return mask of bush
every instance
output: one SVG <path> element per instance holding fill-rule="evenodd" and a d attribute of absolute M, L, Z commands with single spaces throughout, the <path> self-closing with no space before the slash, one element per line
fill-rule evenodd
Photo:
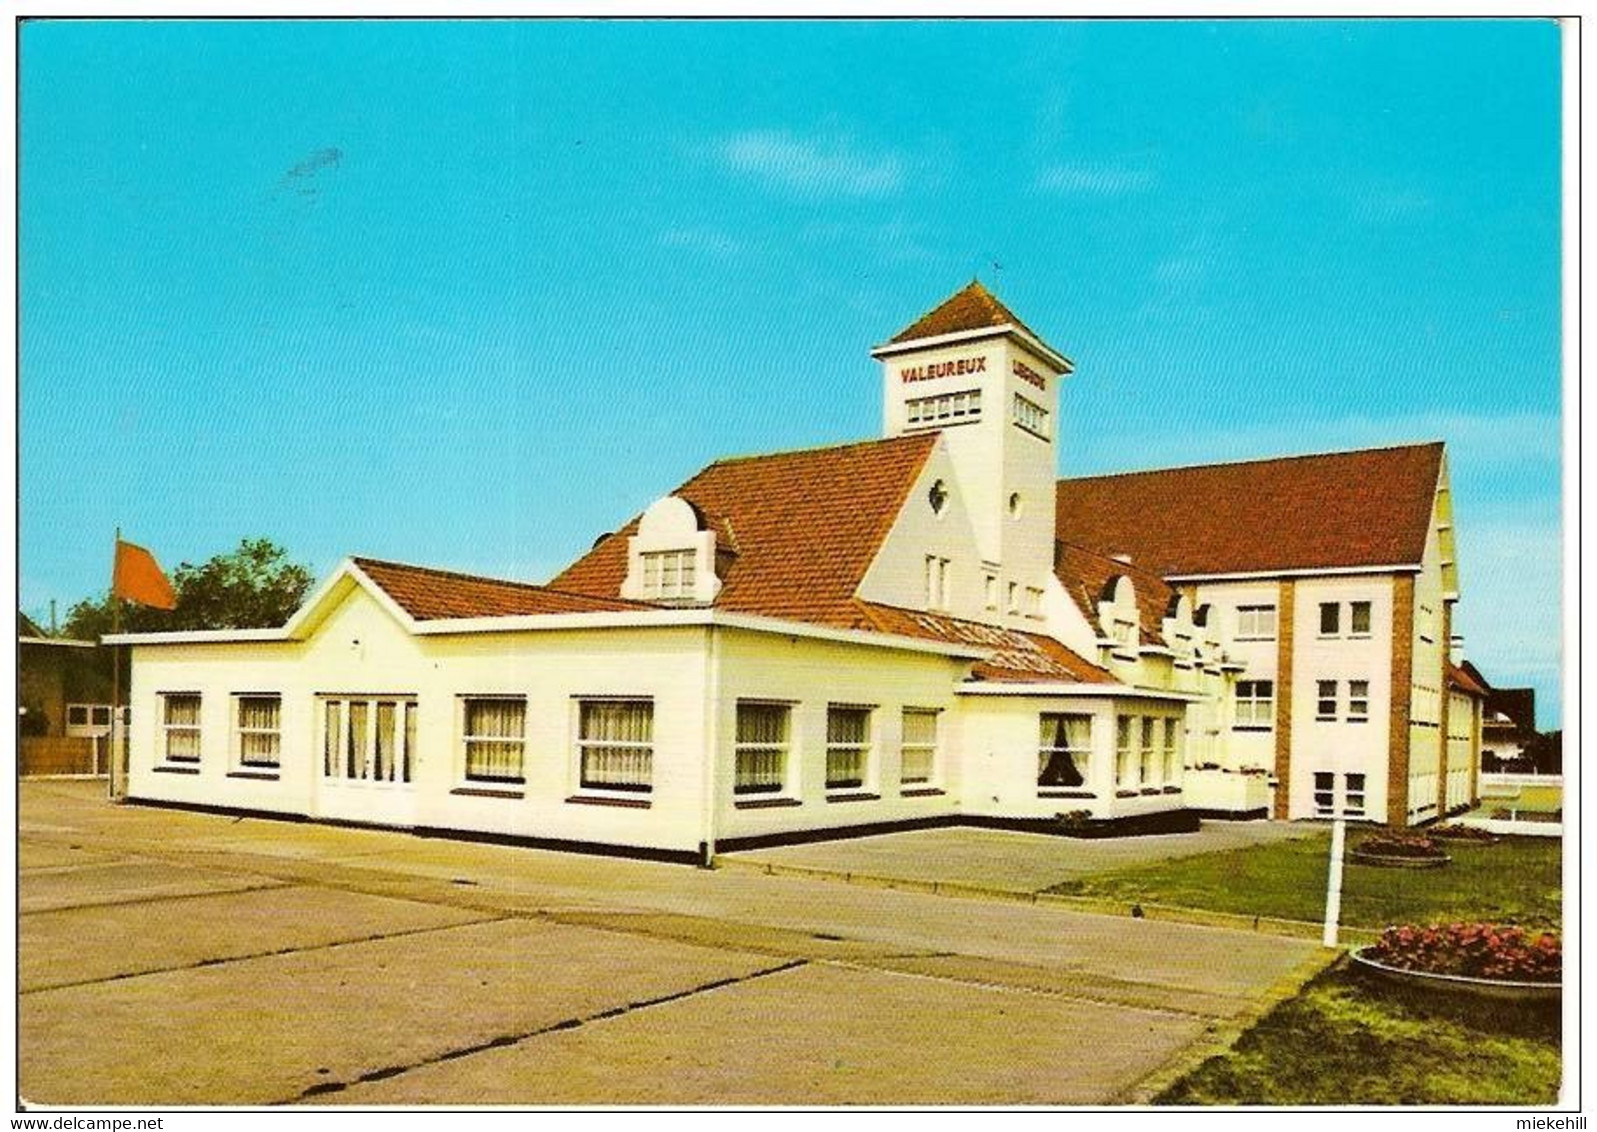
<path fill-rule="evenodd" d="M 1355 852 L 1375 856 L 1420 859 L 1439 859 L 1446 855 L 1441 846 L 1430 838 L 1408 834 L 1386 832 L 1372 834 L 1366 837 L 1355 846 Z"/>
<path fill-rule="evenodd" d="M 1519 926 L 1481 923 L 1455 923 L 1447 925 L 1388 927 L 1365 954 L 1376 961 L 1393 967 L 1427 973 L 1513 981 L 1555 983 L 1561 981 L 1561 940 L 1550 932 L 1531 937 Z"/>

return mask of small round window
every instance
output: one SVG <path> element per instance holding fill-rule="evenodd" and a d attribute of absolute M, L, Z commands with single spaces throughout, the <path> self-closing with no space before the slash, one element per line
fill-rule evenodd
<path fill-rule="evenodd" d="M 1017 519 L 1021 516 L 1023 508 L 1022 495 L 1018 492 L 1012 492 L 1008 499 L 1008 513 L 1012 519 Z"/>
<path fill-rule="evenodd" d="M 941 515 L 945 510 L 948 499 L 948 493 L 944 481 L 938 479 L 931 487 L 928 494 L 928 501 L 935 515 Z"/>

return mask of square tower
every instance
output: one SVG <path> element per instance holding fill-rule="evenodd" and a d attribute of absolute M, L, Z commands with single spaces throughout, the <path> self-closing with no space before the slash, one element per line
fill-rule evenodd
<path fill-rule="evenodd" d="M 984 570 L 995 582 L 999 607 L 1006 614 L 1022 616 L 1046 588 L 1053 571 L 1057 466 L 1057 403 L 1059 378 L 1072 372 L 1071 361 L 1053 349 L 976 280 L 871 352 L 883 363 L 885 437 L 932 431 L 942 431 L 972 518 Z"/>

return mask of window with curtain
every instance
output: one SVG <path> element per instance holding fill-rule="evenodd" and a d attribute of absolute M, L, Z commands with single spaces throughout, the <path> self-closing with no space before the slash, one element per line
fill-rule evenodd
<path fill-rule="evenodd" d="M 1118 789 L 1134 789 L 1137 784 L 1137 763 L 1136 740 L 1137 716 L 1117 716 L 1116 785 Z"/>
<path fill-rule="evenodd" d="M 1141 765 L 1141 782 L 1144 787 L 1157 787 L 1160 783 L 1162 744 L 1161 734 L 1166 721 L 1159 718 L 1145 717 L 1142 722 Z"/>
<path fill-rule="evenodd" d="M 163 696 L 164 758 L 169 762 L 192 763 L 200 760 L 200 714 L 202 698 L 199 693 L 171 693 Z"/>
<path fill-rule="evenodd" d="M 526 702 L 524 698 L 489 698 L 469 697 L 462 700 L 465 779 L 475 781 L 518 783 L 524 781 L 523 763 L 525 744 Z"/>
<path fill-rule="evenodd" d="M 1235 687 L 1235 726 L 1266 729 L 1274 725 L 1274 690 L 1273 681 L 1265 680 L 1238 681 Z"/>
<path fill-rule="evenodd" d="M 1368 601 L 1355 601 L 1350 604 L 1350 632 L 1356 636 L 1368 636 L 1371 631 L 1371 613 L 1372 603 Z"/>
<path fill-rule="evenodd" d="M 1043 713 L 1040 717 L 1037 785 L 1043 788 L 1077 788 L 1085 786 L 1089 781 L 1092 717 L 1085 714 Z"/>
<path fill-rule="evenodd" d="M 1167 719 L 1163 737 L 1164 773 L 1164 782 L 1167 786 L 1180 785 L 1183 767 L 1182 756 L 1183 752 L 1184 732 L 1183 721 L 1179 719 Z"/>
<path fill-rule="evenodd" d="M 652 790 L 653 704 L 652 700 L 585 700 L 580 702 L 579 745 L 579 781 L 583 788 L 645 793 Z"/>
<path fill-rule="evenodd" d="M 276 768 L 279 764 L 281 736 L 280 729 L 281 697 L 277 695 L 241 695 L 236 698 L 236 725 L 238 760 L 240 766 Z"/>
<path fill-rule="evenodd" d="M 1242 640 L 1260 640 L 1273 639 L 1277 631 L 1277 613 L 1275 605 L 1252 605 L 1237 607 L 1237 627 L 1235 639 Z"/>
<path fill-rule="evenodd" d="M 697 555 L 693 549 L 642 553 L 641 557 L 644 574 L 644 592 L 647 597 L 660 599 L 691 598 L 695 592 Z"/>
<path fill-rule="evenodd" d="M 1369 682 L 1365 680 L 1351 680 L 1349 684 L 1348 718 L 1350 722 L 1358 722 L 1367 721 L 1369 714 Z"/>
<path fill-rule="evenodd" d="M 856 789 L 865 786 L 868 768 L 870 708 L 832 706 L 827 710 L 826 789 Z"/>
<path fill-rule="evenodd" d="M 410 783 L 415 757 L 415 733 L 416 701 L 408 699 L 339 696 L 322 698 L 322 763 L 324 777 L 348 781 Z"/>
<path fill-rule="evenodd" d="M 790 728 L 790 707 L 785 704 L 741 702 L 736 707 L 734 794 L 780 793 L 785 787 Z"/>
<path fill-rule="evenodd" d="M 924 785 L 936 780 L 936 768 L 938 713 L 933 710 L 905 708 L 902 715 L 901 766 L 900 780 L 902 785 Z"/>

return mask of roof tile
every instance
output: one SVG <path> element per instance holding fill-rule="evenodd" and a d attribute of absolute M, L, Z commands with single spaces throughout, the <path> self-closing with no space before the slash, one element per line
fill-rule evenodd
<path fill-rule="evenodd" d="M 561 613 L 578 613 L 653 608 L 642 603 L 566 592 L 547 587 L 366 558 L 354 558 L 354 564 L 415 620 L 428 620 Z"/>
<path fill-rule="evenodd" d="M 672 493 L 695 505 L 720 534 L 732 532 L 737 554 L 726 567 L 716 608 L 837 626 L 853 617 L 849 604 L 937 441 L 936 432 L 907 437 L 715 462 Z M 628 538 L 637 531 L 638 517 L 605 538 L 550 583 L 566 591 L 606 596 L 618 594 L 627 573 Z"/>
<path fill-rule="evenodd" d="M 1423 556 L 1443 454 L 1441 441 L 1427 444 L 1060 480 L 1056 493 L 1057 538 L 1104 554 L 1129 553 L 1135 564 L 1162 577 L 1307 569 L 1418 564 Z"/>

